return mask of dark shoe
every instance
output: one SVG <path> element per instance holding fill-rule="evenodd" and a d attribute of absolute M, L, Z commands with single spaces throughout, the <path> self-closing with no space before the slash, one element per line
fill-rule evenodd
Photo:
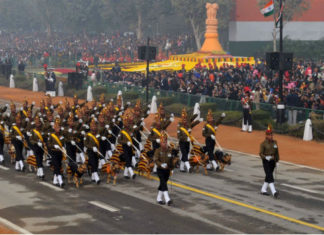
<path fill-rule="evenodd" d="M 125 179 L 130 179 L 130 177 L 128 176 L 124 176 Z"/>
<path fill-rule="evenodd" d="M 165 205 L 165 202 L 163 201 L 157 201 L 157 203 L 161 205 Z"/>
<path fill-rule="evenodd" d="M 132 177 L 132 179 L 135 179 L 136 178 L 136 174 L 135 173 Z"/>
<path fill-rule="evenodd" d="M 21 172 L 25 172 L 25 168 L 26 169 L 24 165 L 23 168 L 22 167 Z"/>
<path fill-rule="evenodd" d="M 275 199 L 279 199 L 279 192 L 275 192 L 274 197 Z"/>
<path fill-rule="evenodd" d="M 260 192 L 260 194 L 266 196 L 270 196 L 270 194 L 266 192 Z"/>
<path fill-rule="evenodd" d="M 98 180 L 97 182 L 96 180 L 96 184 L 99 185 L 101 181 L 102 180 Z"/>
<path fill-rule="evenodd" d="M 220 168 L 219 167 L 218 165 L 216 169 L 214 170 L 217 172 L 218 172 Z"/>
<path fill-rule="evenodd" d="M 180 172 L 187 172 L 184 170 L 180 170 Z"/>
<path fill-rule="evenodd" d="M 167 202 L 167 205 L 170 206 L 173 204 L 173 201 L 171 200 Z"/>
<path fill-rule="evenodd" d="M 58 185 L 60 186 L 58 187 L 63 188 L 64 187 L 64 183 Z"/>
<path fill-rule="evenodd" d="M 192 173 L 193 171 L 193 167 L 190 167 L 189 169 L 189 173 Z"/>

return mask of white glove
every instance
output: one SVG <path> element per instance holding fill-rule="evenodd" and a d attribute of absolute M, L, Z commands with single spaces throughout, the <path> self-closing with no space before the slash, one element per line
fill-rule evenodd
<path fill-rule="evenodd" d="M 119 116 L 118 121 L 121 121 L 121 118 Z"/>
<path fill-rule="evenodd" d="M 174 113 L 171 113 L 171 117 L 174 117 Z"/>
<path fill-rule="evenodd" d="M 189 134 L 192 130 L 190 127 L 188 130 Z"/>
<path fill-rule="evenodd" d="M 151 106 L 152 105 L 148 104 L 148 108 L 151 108 Z"/>
<path fill-rule="evenodd" d="M 33 100 L 32 105 L 35 105 L 35 101 L 34 102 Z"/>
<path fill-rule="evenodd" d="M 212 133 L 211 137 L 214 141 L 215 139 L 215 137 Z"/>
<path fill-rule="evenodd" d="M 91 118 L 94 118 L 96 116 L 93 114 L 92 113 Z"/>
<path fill-rule="evenodd" d="M 32 136 L 31 132 L 27 132 L 29 131 L 26 132 L 27 136 L 31 137 Z"/>
<path fill-rule="evenodd" d="M 56 149 L 59 149 L 60 148 L 59 145 L 54 145 L 55 150 Z"/>
<path fill-rule="evenodd" d="M 74 147 L 76 144 L 74 140 L 72 140 L 71 143 Z"/>
<path fill-rule="evenodd" d="M 10 113 L 5 114 L 8 116 L 6 117 L 10 117 Z"/>
<path fill-rule="evenodd" d="M 40 142 L 39 142 L 36 144 L 40 147 L 42 147 L 42 143 Z"/>
<path fill-rule="evenodd" d="M 205 119 L 201 118 L 200 117 L 199 122 L 203 122 L 203 120 Z"/>
<path fill-rule="evenodd" d="M 23 107 L 22 108 L 21 106 L 20 111 L 23 111 Z"/>
<path fill-rule="evenodd" d="M 85 131 L 81 131 L 81 134 L 84 135 L 85 135 Z"/>
<path fill-rule="evenodd" d="M 143 118 L 142 116 L 141 121 L 144 121 L 144 117 Z"/>
<path fill-rule="evenodd" d="M 126 102 L 128 103 L 126 104 L 130 106 L 132 104 L 130 102 Z"/>
<path fill-rule="evenodd" d="M 84 121 L 81 119 L 79 119 L 79 123 L 82 123 Z"/>
<path fill-rule="evenodd" d="M 191 141 L 189 137 L 187 137 L 187 141 L 190 142 Z"/>
<path fill-rule="evenodd" d="M 148 116 L 150 113 L 150 111 L 147 111 Z"/>
<path fill-rule="evenodd" d="M 174 117 L 170 117 L 170 122 L 174 122 Z"/>
<path fill-rule="evenodd" d="M 268 161 L 270 161 L 272 158 L 272 156 L 267 156 L 264 158 Z"/>
<path fill-rule="evenodd" d="M 98 152 L 97 146 L 96 148 L 94 145 L 93 150 L 93 152 Z"/>
<path fill-rule="evenodd" d="M 131 146 L 131 142 L 129 140 L 127 143 L 128 146 Z"/>
<path fill-rule="evenodd" d="M 112 134 L 112 131 L 110 130 L 107 131 L 109 132 L 107 133 Z"/>
<path fill-rule="evenodd" d="M 9 105 L 9 104 L 5 104 L 5 105 L 8 109 Z"/>
<path fill-rule="evenodd" d="M 145 126 L 145 124 L 142 120 L 141 125 L 141 126 Z"/>
<path fill-rule="evenodd" d="M 97 133 L 96 138 L 99 138 L 101 136 L 98 134 Z"/>
<path fill-rule="evenodd" d="M 20 136 L 16 136 L 16 139 L 20 140 L 21 141 L 22 141 L 22 137 Z"/>
<path fill-rule="evenodd" d="M 159 143 L 160 143 L 160 139 L 156 139 L 156 142 Z"/>
<path fill-rule="evenodd" d="M 25 121 L 28 122 L 29 120 L 29 118 L 26 118 Z"/>
<path fill-rule="evenodd" d="M 133 129 L 136 129 L 137 127 L 137 125 L 135 125 L 134 124 Z"/>
<path fill-rule="evenodd" d="M 111 150 L 114 151 L 115 149 L 115 145 L 113 144 L 111 144 Z"/>
<path fill-rule="evenodd" d="M 167 169 L 167 163 L 163 163 L 162 162 L 161 167 L 165 169 L 166 167 Z"/>
<path fill-rule="evenodd" d="M 104 136 L 102 136 L 101 139 L 103 141 L 105 141 L 107 138 Z"/>
<path fill-rule="evenodd" d="M 140 143 L 139 146 L 140 151 L 141 151 L 145 148 L 143 148 L 143 144 Z"/>
<path fill-rule="evenodd" d="M 64 127 L 61 127 L 61 130 L 64 131 Z"/>
<path fill-rule="evenodd" d="M 221 118 L 222 116 L 223 118 L 227 116 L 226 115 L 224 112 L 221 114 Z"/>
<path fill-rule="evenodd" d="M 105 128 L 108 129 L 109 129 L 109 125 L 105 125 Z"/>
<path fill-rule="evenodd" d="M 113 117 L 112 122 L 115 123 L 115 119 Z"/>

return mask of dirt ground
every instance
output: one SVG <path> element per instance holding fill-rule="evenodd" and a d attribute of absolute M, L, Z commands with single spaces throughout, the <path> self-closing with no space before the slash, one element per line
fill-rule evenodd
<path fill-rule="evenodd" d="M 12 230 L 8 229 L 7 228 L 0 225 L 0 234 L 18 234 L 18 233 Z"/>
<path fill-rule="evenodd" d="M 278 142 L 280 156 L 280 160 L 313 167 L 324 169 L 324 143 L 321 142 L 311 141 L 306 142 L 301 139 L 283 135 L 275 134 L 274 137 Z M 260 143 L 264 140 L 265 136 L 264 131 L 254 131 L 251 133 L 241 132 L 240 128 L 220 125 L 217 131 L 217 139 L 220 145 L 224 148 L 257 155 L 259 151 Z M 12 100 L 16 102 L 22 102 L 25 98 L 30 102 L 34 101 L 39 105 L 40 100 L 45 97 L 43 92 L 35 92 L 19 89 L 13 89 L 6 87 L 0 87 L 0 99 Z M 202 136 L 202 131 L 203 123 L 201 123 L 193 129 L 192 134 L 200 143 L 204 144 L 204 139 Z M 176 137 L 177 119 L 169 126 L 167 131 L 171 136 Z M 147 129 L 150 126 L 153 119 L 151 114 L 145 121 Z M 57 97 L 52 99 L 55 104 L 61 100 L 64 101 L 66 97 Z M 73 99 L 67 98 L 71 101 Z"/>

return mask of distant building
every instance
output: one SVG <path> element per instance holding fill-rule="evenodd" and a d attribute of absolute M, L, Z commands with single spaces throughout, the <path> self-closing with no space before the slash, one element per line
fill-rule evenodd
<path fill-rule="evenodd" d="M 265 17 L 260 13 L 260 7 L 257 0 L 236 0 L 236 4 L 232 19 L 229 26 L 229 47 L 231 55 L 242 56 L 246 56 L 253 55 L 261 48 L 268 44 L 272 44 L 273 38 L 272 34 L 274 26 L 274 20 L 273 16 Z M 302 15 L 295 16 L 293 20 L 284 24 L 284 38 L 286 37 L 292 40 L 296 40 L 311 41 L 324 39 L 324 0 L 306 0 L 311 2 L 308 10 L 303 12 Z M 276 37 L 279 38 L 279 32 Z"/>

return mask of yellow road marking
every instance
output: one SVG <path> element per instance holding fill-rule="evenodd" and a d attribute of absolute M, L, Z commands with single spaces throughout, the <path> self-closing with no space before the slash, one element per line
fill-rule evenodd
<path fill-rule="evenodd" d="M 281 219 L 296 223 L 302 225 L 324 231 L 324 227 L 319 226 L 286 216 L 260 208 L 247 204 L 227 198 L 211 193 L 201 190 L 172 181 L 168 181 L 168 184 L 190 191 L 207 196 L 213 198 L 220 200 L 236 205 L 260 212 L 277 217 Z M 159 182 L 159 178 L 151 175 L 149 179 L 153 179 Z"/>

